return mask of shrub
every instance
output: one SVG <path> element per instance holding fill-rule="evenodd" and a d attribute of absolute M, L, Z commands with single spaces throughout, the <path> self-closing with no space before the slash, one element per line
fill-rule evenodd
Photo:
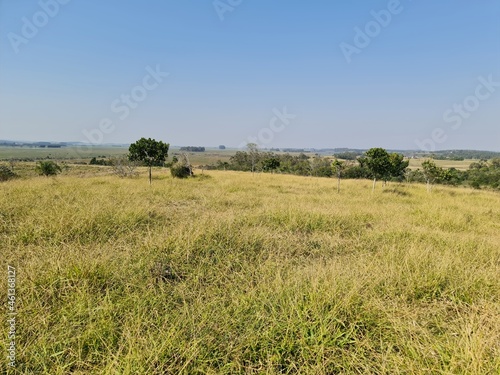
<path fill-rule="evenodd" d="M 118 157 L 116 158 L 112 158 L 109 162 L 112 168 L 114 174 L 120 177 L 130 177 L 134 176 L 138 174 L 136 170 L 137 163 L 128 159 L 130 158 L 124 157 Z"/>
<path fill-rule="evenodd" d="M 194 175 L 192 171 L 192 167 L 186 154 L 181 154 L 179 158 L 174 159 L 174 162 L 171 164 L 170 169 L 172 176 L 176 178 L 186 178 Z"/>
<path fill-rule="evenodd" d="M 37 165 L 35 169 L 40 175 L 43 175 L 47 177 L 52 176 L 54 176 L 62 172 L 62 168 L 56 163 L 53 161 L 40 161 Z"/>
<path fill-rule="evenodd" d="M 0 181 L 6 181 L 17 177 L 17 175 L 10 169 L 6 166 L 0 165 Z"/>
<path fill-rule="evenodd" d="M 170 166 L 170 170 L 173 177 L 178 178 L 186 178 L 193 175 L 190 167 L 185 165 L 185 164 L 178 162 Z"/>
<path fill-rule="evenodd" d="M 112 166 L 113 164 L 112 160 L 98 159 L 95 157 L 94 157 L 90 160 L 89 165 L 95 165 L 108 166 Z"/>

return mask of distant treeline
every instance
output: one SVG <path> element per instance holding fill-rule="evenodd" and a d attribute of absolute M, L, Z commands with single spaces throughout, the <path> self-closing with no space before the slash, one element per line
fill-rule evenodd
<path fill-rule="evenodd" d="M 334 156 L 339 159 L 348 160 L 355 160 L 364 153 L 360 152 L 350 151 L 348 151 L 346 152 L 335 153 Z"/>
<path fill-rule="evenodd" d="M 337 158 L 316 156 L 311 157 L 303 153 L 296 155 L 267 152 L 251 152 L 239 151 L 226 162 L 219 161 L 214 165 L 207 165 L 202 168 L 209 169 L 244 171 L 269 172 L 319 177 L 339 177 L 345 179 L 383 179 L 388 181 L 407 182 L 417 182 L 430 184 L 461 185 L 477 188 L 487 187 L 496 189 L 500 189 L 500 158 L 496 158 L 490 161 L 482 160 L 471 164 L 468 170 L 462 171 L 455 168 L 446 169 L 436 166 L 432 160 L 424 161 L 422 168 L 411 170 L 403 162 L 402 155 L 393 153 L 393 165 L 388 164 L 387 173 L 383 176 L 375 175 L 369 164 L 369 160 L 365 155 L 357 156 L 356 160 L 351 160 L 351 154 L 347 155 L 339 154 L 335 156 L 344 156 L 344 161 L 340 162 Z"/>
<path fill-rule="evenodd" d="M 181 146 L 180 151 L 197 152 L 205 152 L 205 147 L 189 146 L 185 147 L 182 147 Z"/>
<path fill-rule="evenodd" d="M 103 155 L 103 159 L 96 159 L 98 158 L 94 157 L 90 160 L 89 165 L 98 165 L 107 166 L 111 166 L 113 165 L 113 161 L 110 159 L 104 159 L 105 158 Z"/>
<path fill-rule="evenodd" d="M 213 169 L 243 171 L 272 172 L 299 175 L 303 176 L 328 177 L 337 176 L 339 170 L 342 178 L 374 178 L 363 158 L 358 158 L 356 162 L 343 162 L 342 167 L 338 169 L 332 165 L 334 159 L 317 155 L 311 157 L 303 153 L 298 155 L 284 154 L 278 154 L 271 152 L 250 152 L 238 151 L 235 155 L 230 158 L 229 162 L 218 161 L 216 165 L 205 166 L 204 169 Z M 395 180 L 404 181 L 404 175 L 399 172 L 404 171 L 405 167 L 399 166 L 387 172 L 386 180 Z M 395 163 L 399 163 L 404 159 L 401 155 Z"/>
<path fill-rule="evenodd" d="M 418 154 L 419 156 L 425 158 L 429 158 L 437 160 L 455 160 L 459 161 L 469 159 L 473 159 L 482 160 L 480 159 L 488 160 L 500 157 L 500 153 L 498 152 L 487 151 L 465 150 L 451 150 L 447 151 L 438 151 L 427 153 Z"/>

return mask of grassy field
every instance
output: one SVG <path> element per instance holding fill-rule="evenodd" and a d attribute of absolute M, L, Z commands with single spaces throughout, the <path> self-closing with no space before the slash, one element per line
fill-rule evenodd
<path fill-rule="evenodd" d="M 100 158 L 119 157 L 128 154 L 128 147 L 98 147 L 94 146 L 89 148 L 68 147 L 64 148 L 45 148 L 23 147 L 16 147 L 0 146 L 0 161 L 6 162 L 13 159 L 17 160 L 30 159 L 51 159 L 61 161 L 75 162 L 75 161 L 88 163 L 92 157 Z M 237 151 L 233 150 L 219 150 L 211 149 L 204 152 L 191 152 L 187 153 L 190 161 L 193 165 L 200 165 L 215 164 L 218 160 L 225 161 L 229 161 L 230 157 Z M 169 161 L 173 155 L 180 153 L 179 148 L 172 147 L 169 151 Z"/>
<path fill-rule="evenodd" d="M 123 179 L 108 175 L 104 168 L 82 170 L 75 168 L 56 178 L 29 177 L 0 184 L 0 258 L 5 280 L 9 264 L 17 269 L 16 367 L 11 374 L 281 374 L 497 374 L 500 366 L 500 194 L 492 192 L 440 187 L 427 194 L 425 186 L 390 184 L 371 193 L 371 181 L 343 181 L 341 194 L 335 192 L 335 180 L 278 175 L 212 171 L 192 179 L 173 180 L 166 170 L 156 170 L 151 188 L 144 173 L 137 178 Z M 7 325 L 4 321 L 0 351 L 6 353 Z M 7 373 L 6 356 L 2 354 L 0 373 Z M 0 292 L 2 306 L 7 299 L 6 282 Z"/>
<path fill-rule="evenodd" d="M 21 159 L 42 159 L 49 158 L 59 160 L 71 160 L 75 159 L 79 160 L 86 159 L 90 159 L 93 157 L 99 157 L 104 156 L 108 157 L 113 156 L 121 156 L 127 154 L 128 149 L 124 147 L 98 147 L 94 146 L 89 148 L 82 147 L 48 148 L 20 147 L 16 147 L 0 146 L 0 160 Z"/>
<path fill-rule="evenodd" d="M 469 159 L 469 160 L 458 161 L 448 160 L 433 160 L 437 166 L 443 168 L 447 169 L 451 168 L 455 168 L 459 170 L 467 170 L 472 163 L 478 162 L 478 160 Z M 427 159 L 410 159 L 409 168 L 414 169 L 421 168 L 421 163 Z"/>

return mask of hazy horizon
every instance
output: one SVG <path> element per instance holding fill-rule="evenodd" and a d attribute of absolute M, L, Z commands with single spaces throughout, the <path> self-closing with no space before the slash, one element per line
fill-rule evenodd
<path fill-rule="evenodd" d="M 491 0 L 477 3 L 446 0 L 437 4 L 412 1 L 373 1 L 368 4 L 319 1 L 311 3 L 267 2 L 262 0 L 233 2 L 221 1 L 178 3 L 161 1 L 88 3 L 66 0 L 19 1 L 0 1 L 0 139 L 35 141 L 110 143 L 128 144 L 142 137 L 161 139 L 173 145 L 225 146 L 232 148 L 254 141 L 264 148 L 359 148 L 381 147 L 404 150 L 446 150 L 459 149 L 500 151 L 500 2 Z"/>
<path fill-rule="evenodd" d="M 310 146 L 290 147 L 286 146 L 280 147 L 265 146 L 259 146 L 263 150 L 270 149 L 293 149 L 316 150 L 325 150 L 334 149 L 343 150 L 341 149 L 350 150 L 367 150 L 370 148 L 361 148 L 345 146 L 333 147 L 308 147 Z M 231 150 L 246 149 L 235 145 L 221 144 L 219 145 L 191 144 L 169 144 L 170 147 L 204 147 L 210 149 L 217 149 L 222 145 L 228 150 Z M 76 144 L 80 141 L 55 141 L 44 139 L 37 140 L 15 139 L 4 139 L 0 141 L 33 143 L 46 142 L 55 144 L 64 143 L 72 144 Z M 103 147 L 109 146 L 116 147 L 127 147 L 136 141 L 135 139 L 134 141 L 122 143 L 103 143 L 98 145 L 94 145 L 90 142 L 82 143 L 90 146 Z M 441 149 L 434 152 L 461 151 L 497 152 L 499 151 L 484 149 Z M 415 148 L 411 149 L 393 148 L 388 148 L 389 151 L 426 151 Z M 377 148 L 377 145 L 372 146 Z"/>

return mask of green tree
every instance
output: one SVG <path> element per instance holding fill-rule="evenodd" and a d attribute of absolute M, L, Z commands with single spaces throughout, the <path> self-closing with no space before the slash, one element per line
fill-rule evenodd
<path fill-rule="evenodd" d="M 392 168 L 390 157 L 389 153 L 385 149 L 381 148 L 372 148 L 366 152 L 364 162 L 371 173 L 373 178 L 373 190 L 374 192 L 377 179 L 382 179 L 387 180 L 391 174 Z"/>
<path fill-rule="evenodd" d="M 53 161 L 41 161 L 36 165 L 35 170 L 41 175 L 43 175 L 47 177 L 52 176 L 54 176 L 62 172 L 62 168 L 56 163 Z"/>
<path fill-rule="evenodd" d="M 262 161 L 262 169 L 265 171 L 269 171 L 273 172 L 280 167 L 280 163 L 281 164 L 279 159 L 275 157 L 271 157 Z"/>
<path fill-rule="evenodd" d="M 230 162 L 232 169 L 237 170 L 243 171 L 247 171 L 251 170 L 251 162 L 248 153 L 243 151 L 237 151 L 234 155 L 230 157 Z"/>
<path fill-rule="evenodd" d="M 152 182 L 152 166 L 163 166 L 167 157 L 168 157 L 169 144 L 149 138 L 142 138 L 129 146 L 129 160 L 134 161 L 139 161 L 143 163 L 149 167 L 149 179 L 150 185 Z"/>
<path fill-rule="evenodd" d="M 216 166 L 217 169 L 226 171 L 230 166 L 231 165 L 227 162 L 223 162 L 220 160 L 218 160 Z"/>
<path fill-rule="evenodd" d="M 400 154 L 395 153 L 391 153 L 390 155 L 389 153 L 390 169 L 390 176 L 391 178 L 395 178 L 401 181 L 402 180 L 404 179 L 406 171 L 409 165 L 409 161 L 408 160 L 404 160 L 404 156 Z"/>
<path fill-rule="evenodd" d="M 320 157 L 322 156 L 316 155 L 312 160 L 310 164 L 311 174 L 312 176 L 319 177 L 332 177 L 333 173 L 330 160 L 326 158 L 324 158 Z"/>
<path fill-rule="evenodd" d="M 335 159 L 332 163 L 332 169 L 333 173 L 337 176 L 337 192 L 340 193 L 340 187 L 341 177 L 342 173 L 346 166 L 346 163 L 337 159 Z"/>
<path fill-rule="evenodd" d="M 432 190 L 432 186 L 443 174 L 443 169 L 439 167 L 431 160 L 427 160 L 423 162 L 422 163 L 422 167 L 425 180 L 426 180 L 428 193 Z"/>
<path fill-rule="evenodd" d="M 491 160 L 491 167 L 494 169 L 500 169 L 500 158 L 495 158 Z"/>

